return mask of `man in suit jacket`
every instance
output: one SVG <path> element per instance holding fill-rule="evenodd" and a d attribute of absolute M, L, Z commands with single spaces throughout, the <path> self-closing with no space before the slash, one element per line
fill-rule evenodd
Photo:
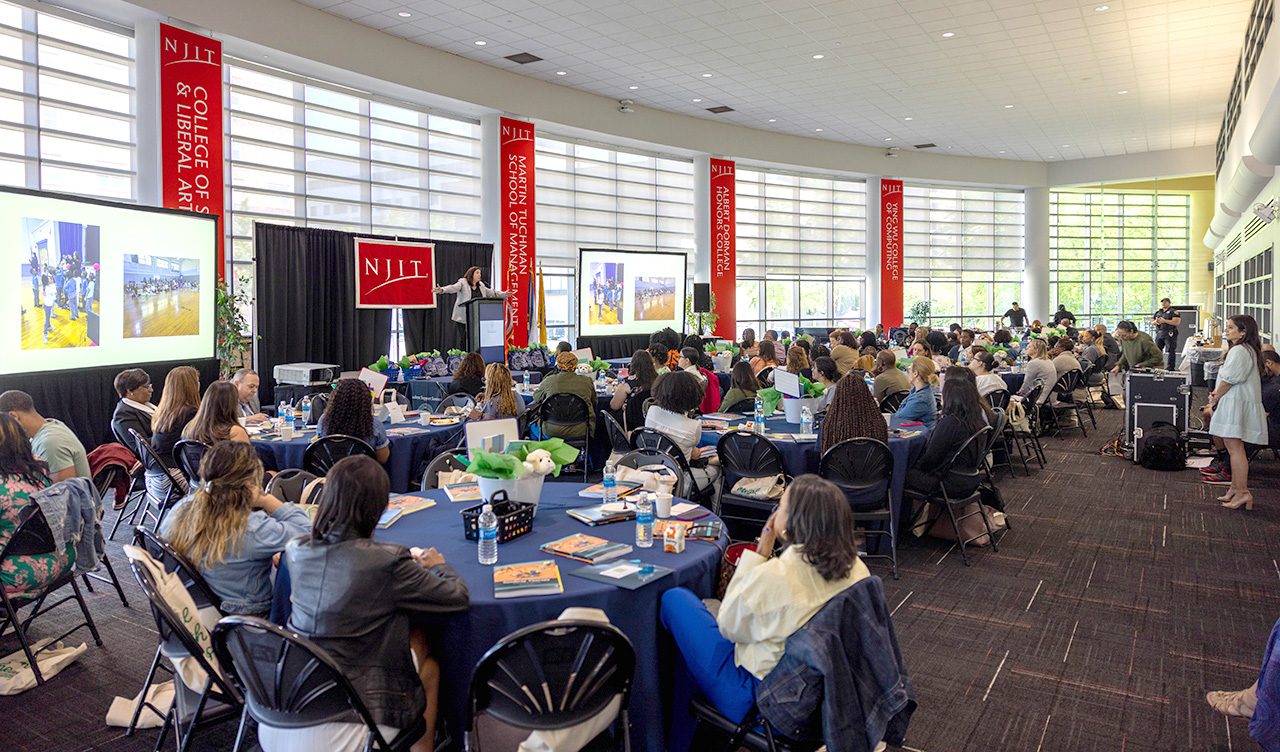
<path fill-rule="evenodd" d="M 127 447 L 137 452 L 128 429 L 135 430 L 147 440 L 152 436 L 151 419 L 156 407 L 149 402 L 153 392 L 151 376 L 141 368 L 133 368 L 121 372 L 114 378 L 114 387 L 121 399 L 114 409 L 111 424 L 113 435 Z"/>
<path fill-rule="evenodd" d="M 240 404 L 240 413 L 242 417 L 251 422 L 264 420 L 268 417 L 262 412 L 258 392 L 260 381 L 258 374 L 254 370 L 247 368 L 241 368 L 235 372 L 232 378 L 232 382 L 237 387 Z"/>

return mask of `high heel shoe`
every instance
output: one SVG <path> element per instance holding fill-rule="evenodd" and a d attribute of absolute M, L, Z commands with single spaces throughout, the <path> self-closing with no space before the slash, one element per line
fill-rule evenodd
<path fill-rule="evenodd" d="M 1236 496 L 1233 500 L 1223 503 L 1221 506 L 1228 509 L 1238 509 L 1243 508 L 1247 511 L 1252 511 L 1254 499 L 1251 494 Z"/>
<path fill-rule="evenodd" d="M 1234 490 L 1230 490 L 1226 494 L 1216 498 L 1222 502 L 1229 502 L 1235 497 L 1236 493 Z"/>

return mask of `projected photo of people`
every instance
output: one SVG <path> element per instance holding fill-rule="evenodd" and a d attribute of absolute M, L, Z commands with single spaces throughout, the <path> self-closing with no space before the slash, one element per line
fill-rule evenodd
<path fill-rule="evenodd" d="M 25 350 L 90 347 L 98 345 L 100 302 L 97 282 L 100 272 L 100 235 L 99 226 L 35 218 L 23 218 L 22 223 L 22 241 L 27 257 L 21 264 L 23 298 L 21 308 L 21 347 Z"/>
<path fill-rule="evenodd" d="M 200 278 L 199 259 L 127 254 L 123 258 L 123 337 L 128 338 L 197 335 L 199 331 L 199 286 Z"/>
<path fill-rule="evenodd" d="M 638 277 L 635 282 L 635 316 L 637 320 L 671 321 L 676 318 L 675 293 L 676 279 L 668 277 Z"/>
<path fill-rule="evenodd" d="M 592 262 L 589 266 L 590 285 L 589 290 L 592 297 L 589 313 L 589 322 L 594 325 L 620 325 L 624 319 L 624 308 L 623 304 L 624 294 L 624 265 L 620 263 L 610 263 Z"/>

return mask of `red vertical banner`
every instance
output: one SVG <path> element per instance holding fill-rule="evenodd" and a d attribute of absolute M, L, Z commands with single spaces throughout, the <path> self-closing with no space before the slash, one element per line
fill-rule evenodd
<path fill-rule="evenodd" d="M 165 207 L 218 216 L 216 265 L 219 279 L 224 277 L 224 230 L 221 219 L 224 209 L 222 50 L 220 41 L 163 23 L 160 27 L 159 75 L 160 101 L 162 203 Z"/>
<path fill-rule="evenodd" d="M 903 186 L 902 180 L 882 179 L 880 200 L 881 238 L 881 322 L 887 327 L 901 326 L 903 322 Z M 868 322 L 869 327 L 874 322 Z"/>
<path fill-rule="evenodd" d="M 736 340 L 736 192 L 735 165 L 733 161 L 713 158 L 709 160 L 711 215 L 710 232 L 711 248 L 710 288 L 715 300 L 714 310 L 719 316 L 712 334 L 718 338 Z"/>
<path fill-rule="evenodd" d="M 501 254 L 500 261 L 501 289 L 512 293 L 506 302 L 505 333 L 508 347 L 528 347 L 530 326 L 529 315 L 536 257 L 535 248 L 535 156 L 534 128 L 532 124 L 504 117 L 500 119 L 501 208 L 502 226 L 500 244 Z"/>

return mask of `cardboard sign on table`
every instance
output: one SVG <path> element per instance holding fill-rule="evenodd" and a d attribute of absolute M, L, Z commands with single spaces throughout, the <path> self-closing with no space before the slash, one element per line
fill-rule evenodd
<path fill-rule="evenodd" d="M 774 385 L 781 394 L 788 397 L 797 398 L 801 398 L 801 391 L 799 375 L 776 369 L 773 373 Z"/>
<path fill-rule="evenodd" d="M 405 410 L 404 406 L 400 405 L 397 401 L 393 400 L 385 405 L 389 421 L 392 425 L 402 423 L 406 421 Z"/>
<path fill-rule="evenodd" d="M 591 363 L 594 359 L 592 349 L 588 347 L 572 351 L 572 354 L 576 356 L 580 363 Z"/>
<path fill-rule="evenodd" d="M 386 374 L 383 374 L 365 367 L 360 370 L 359 375 L 359 379 L 369 387 L 372 395 L 381 395 L 388 382 L 389 378 Z"/>

